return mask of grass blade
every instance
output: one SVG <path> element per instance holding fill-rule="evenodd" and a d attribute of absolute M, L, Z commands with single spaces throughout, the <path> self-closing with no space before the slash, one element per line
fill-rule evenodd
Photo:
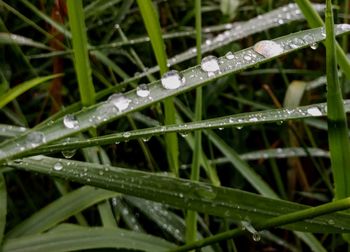
<path fill-rule="evenodd" d="M 165 49 L 164 42 L 162 38 L 161 28 L 158 19 L 158 15 L 155 10 L 153 4 L 151 0 L 137 0 L 138 5 L 146 27 L 147 32 L 150 38 L 152 46 L 159 68 L 162 75 L 168 71 L 167 60 Z M 166 151 L 170 168 L 177 176 L 178 174 L 179 165 L 178 162 L 178 155 L 179 155 L 177 134 L 167 134 L 165 137 L 166 143 L 167 151 Z M 172 124 L 176 122 L 176 116 L 175 118 L 176 111 L 172 99 L 164 99 L 165 124 Z"/>
<path fill-rule="evenodd" d="M 10 162 L 7 165 L 14 168 L 28 170 L 66 179 L 77 182 L 92 185 L 97 187 L 163 203 L 175 207 L 183 209 L 189 209 L 205 213 L 232 219 L 237 222 L 248 218 L 254 224 L 264 222 L 266 219 L 309 208 L 307 206 L 287 201 L 272 199 L 239 190 L 223 187 L 217 187 L 204 183 L 181 179 L 168 177 L 161 175 L 104 165 L 68 160 L 63 160 L 45 157 L 35 158 L 31 158 Z M 284 228 L 293 230 L 320 233 L 339 233 L 350 232 L 350 215 L 341 213 L 336 213 L 319 217 L 302 222 L 298 222 L 285 226 Z M 87 174 L 83 177 L 79 176 L 82 172 Z M 61 169 L 57 169 L 58 162 Z M 332 220 L 331 224 L 328 219 Z"/>
<path fill-rule="evenodd" d="M 5 179 L 3 173 L 0 173 L 0 247 L 1 245 L 3 240 L 3 236 L 5 229 L 6 224 L 7 206 L 7 196 Z"/>
<path fill-rule="evenodd" d="M 13 252 L 17 251 L 26 252 L 44 252 L 48 251 L 57 252 L 93 249 L 109 248 L 113 248 L 148 251 L 150 252 L 157 251 L 165 251 L 175 246 L 174 245 L 162 239 L 153 236 L 121 229 L 113 228 L 103 228 L 97 227 L 93 228 L 81 227 L 66 227 L 61 230 L 56 230 L 43 234 L 33 235 L 12 239 L 6 240 L 2 250 L 4 252 Z"/>
<path fill-rule="evenodd" d="M 68 12 L 70 28 L 71 28 L 73 49 L 75 70 L 77 75 L 78 83 L 81 99 L 83 106 L 87 106 L 91 105 L 95 103 L 95 91 L 92 80 L 90 64 L 89 60 L 87 47 L 88 47 L 86 31 L 84 20 L 84 14 L 83 10 L 82 1 L 68 0 L 67 3 Z"/>
<path fill-rule="evenodd" d="M 6 239 L 11 238 L 22 236 L 30 235 L 40 233 L 49 229 L 53 227 L 59 223 L 89 207 L 103 200 L 118 195 L 114 192 L 108 191 L 87 186 L 84 186 L 61 197 L 57 200 L 51 203 L 18 225 L 13 229 L 9 231 L 6 235 Z"/>
<path fill-rule="evenodd" d="M 333 14 L 331 1 L 327 0 L 326 17 L 326 31 L 327 35 L 326 44 L 326 55 L 327 77 L 327 93 L 328 127 L 328 136 L 331 161 L 335 187 L 335 198 L 340 199 L 348 197 L 350 194 L 350 181 L 348 169 L 350 162 L 350 144 L 348 134 L 347 118 L 344 109 L 343 100 L 338 77 L 337 64 L 337 55 L 339 58 L 339 54 L 336 54 L 336 42 L 334 34 Z"/>
<path fill-rule="evenodd" d="M 64 74 L 54 74 L 56 75 L 51 75 L 43 77 L 38 77 L 22 83 L 17 85 L 16 87 L 12 88 L 2 95 L 0 97 L 0 108 L 4 107 L 7 104 L 23 93 L 32 88 L 36 86 L 63 75 Z"/>

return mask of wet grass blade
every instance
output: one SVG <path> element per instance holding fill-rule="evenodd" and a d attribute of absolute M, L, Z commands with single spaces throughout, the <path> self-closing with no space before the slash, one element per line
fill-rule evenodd
<path fill-rule="evenodd" d="M 38 48 L 42 49 L 51 50 L 51 48 L 42 43 L 38 42 L 35 41 L 29 38 L 19 35 L 11 33 L 8 33 L 0 32 L 0 44 L 15 44 L 23 46 L 29 46 Z"/>
<path fill-rule="evenodd" d="M 72 251 L 79 250 L 79 251 L 91 249 L 113 248 L 148 251 L 150 252 L 157 251 L 166 251 L 175 246 L 171 243 L 157 237 L 137 232 L 117 228 L 85 227 L 79 227 L 69 226 L 42 234 L 32 235 L 11 239 L 7 239 L 2 249 L 3 252 L 13 252 L 17 251 L 26 252 L 45 252 L 50 251 L 54 252 L 63 251 Z"/>
<path fill-rule="evenodd" d="M 6 239 L 36 234 L 46 231 L 61 222 L 76 214 L 89 207 L 105 199 L 107 199 L 117 195 L 117 193 L 101 189 L 97 189 L 93 187 L 84 186 L 61 197 L 35 213 L 35 214 L 25 220 L 21 223 L 16 226 L 6 234 Z"/>
<path fill-rule="evenodd" d="M 348 130 L 346 114 L 345 114 L 343 102 L 338 76 L 337 65 L 336 42 L 334 34 L 334 29 L 332 8 L 331 1 L 327 0 L 326 19 L 326 31 L 327 35 L 326 44 L 326 55 L 327 77 L 327 96 L 328 130 L 329 147 L 331 156 L 331 161 L 335 187 L 335 199 L 341 199 L 350 196 L 350 181 L 348 167 L 350 163 L 350 145 L 348 135 Z"/>
<path fill-rule="evenodd" d="M 149 35 L 152 46 L 160 71 L 161 75 L 168 71 L 167 59 L 164 42 L 162 38 L 161 28 L 158 20 L 159 18 L 151 0 L 137 0 L 138 5 L 148 34 Z M 179 167 L 178 160 L 179 151 L 177 135 L 175 134 L 167 134 L 165 137 L 166 142 L 167 154 L 169 164 L 171 171 L 178 175 L 178 171 Z M 176 111 L 172 99 L 165 99 L 164 102 L 165 124 L 172 124 L 176 122 Z"/>
<path fill-rule="evenodd" d="M 219 58 L 221 72 L 213 76 L 208 76 L 208 74 L 201 70 L 201 66 L 196 66 L 183 71 L 181 73 L 185 79 L 185 84 L 176 89 L 165 89 L 161 86 L 160 81 L 156 81 L 148 85 L 151 94 L 145 99 L 136 95 L 136 90 L 132 90 L 124 94 L 125 98 L 128 103 L 128 107 L 119 112 L 112 102 L 104 102 L 84 109 L 74 114 L 79 123 L 79 127 L 71 128 L 64 127 L 63 118 L 57 120 L 35 128 L 34 136 L 40 136 L 39 142 L 31 143 L 29 135 L 34 131 L 30 131 L 17 138 L 15 142 L 9 140 L 1 143 L 0 147 L 4 153 L 0 153 L 0 161 L 6 159 L 13 157 L 19 157 L 40 146 L 86 130 L 92 127 L 96 127 L 105 124 L 129 113 L 146 107 L 154 103 L 190 90 L 208 83 L 213 80 L 220 78 L 226 75 L 238 72 L 243 70 L 271 60 L 281 55 L 284 55 L 308 46 L 313 43 L 324 40 L 321 27 L 284 36 L 274 40 L 278 44 L 287 46 L 281 52 L 272 56 L 265 57 L 254 51 L 252 47 L 233 53 L 234 59 L 223 57 Z M 342 34 L 350 31 L 350 27 L 341 25 L 336 26 L 337 34 Z M 306 35 L 311 35 L 316 39 L 312 42 L 299 39 Z M 259 118 L 251 118 L 247 117 L 248 123 L 253 124 L 262 119 L 258 114 Z M 322 115 L 321 107 L 311 111 L 310 115 Z M 293 117 L 285 114 L 286 119 Z M 294 113 L 298 114 L 298 110 L 294 110 L 292 114 Z M 288 46 L 293 43 L 293 47 Z M 249 55 L 249 60 L 245 57 Z"/>
<path fill-rule="evenodd" d="M 86 30 L 82 2 L 73 0 L 68 0 L 67 3 L 68 12 L 70 28 L 71 28 L 73 49 L 75 70 L 77 75 L 79 90 L 81 99 L 83 106 L 87 106 L 91 105 L 95 103 L 95 91 L 94 86 L 92 80 L 90 64 L 88 53 L 88 46 Z"/>
<path fill-rule="evenodd" d="M 309 0 L 296 0 L 295 2 L 297 3 L 300 9 L 303 13 L 309 24 L 312 28 L 323 26 L 324 26 L 324 23 L 321 18 L 312 6 L 312 5 Z M 350 63 L 346 55 L 339 44 L 335 41 L 335 48 L 339 66 L 343 71 L 349 80 L 350 78 Z"/>
<path fill-rule="evenodd" d="M 194 210 L 200 212 L 231 219 L 238 222 L 247 218 L 251 220 L 252 224 L 263 223 L 266 219 L 301 210 L 308 209 L 308 206 L 286 201 L 273 199 L 235 189 L 224 187 L 217 187 L 210 184 L 175 178 L 139 171 L 109 166 L 70 160 L 65 160 L 43 157 L 36 157 L 10 162 L 6 165 L 18 169 L 23 169 L 50 175 L 97 187 L 163 203 L 177 208 Z M 350 215 L 337 213 L 287 225 L 283 227 L 290 230 L 304 231 L 319 233 L 345 233 L 350 232 Z M 82 172 L 85 176 L 79 176 Z"/>
<path fill-rule="evenodd" d="M 64 74 L 54 74 L 56 75 L 51 75 L 43 77 L 38 77 L 25 82 L 19 84 L 15 87 L 10 89 L 2 95 L 0 97 L 0 108 L 4 107 L 7 104 L 13 100 L 20 95 L 24 93 L 30 89 L 34 87 L 47 82 L 48 81 L 61 76 Z"/>

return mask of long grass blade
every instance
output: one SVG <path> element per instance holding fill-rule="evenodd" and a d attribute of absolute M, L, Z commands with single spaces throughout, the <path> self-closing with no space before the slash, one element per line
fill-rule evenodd
<path fill-rule="evenodd" d="M 6 223 L 7 207 L 7 196 L 6 185 L 4 175 L 3 173 L 0 173 L 0 246 L 1 246 L 3 239 Z"/>

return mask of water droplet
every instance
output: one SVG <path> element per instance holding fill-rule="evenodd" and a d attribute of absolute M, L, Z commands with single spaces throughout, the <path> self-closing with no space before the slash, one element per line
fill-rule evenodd
<path fill-rule="evenodd" d="M 211 55 L 202 59 L 201 64 L 201 69 L 206 72 L 215 72 L 220 70 L 217 57 Z"/>
<path fill-rule="evenodd" d="M 214 187 L 212 187 L 208 185 L 209 186 L 206 186 L 196 187 L 196 191 L 199 196 L 205 199 L 210 200 L 214 199 L 217 195 L 213 188 Z"/>
<path fill-rule="evenodd" d="M 38 132 L 34 131 L 34 132 L 29 133 L 26 138 L 26 141 L 29 146 L 34 147 L 35 147 L 41 144 L 46 142 L 46 140 L 45 136 L 42 132 Z"/>
<path fill-rule="evenodd" d="M 147 137 L 142 137 L 142 141 L 144 142 L 148 142 L 151 138 L 151 136 L 145 136 Z"/>
<path fill-rule="evenodd" d="M 318 47 L 318 43 L 314 42 L 316 43 L 312 43 L 310 46 L 311 49 L 316 50 Z"/>
<path fill-rule="evenodd" d="M 261 237 L 259 233 L 257 232 L 256 232 L 252 234 L 252 239 L 256 242 L 257 242 L 261 240 Z"/>
<path fill-rule="evenodd" d="M 267 58 L 279 55 L 280 54 L 284 51 L 283 50 L 282 46 L 275 42 L 270 40 L 262 40 L 255 44 L 253 48 L 254 51 Z"/>
<path fill-rule="evenodd" d="M 61 152 L 64 157 L 69 159 L 70 158 L 71 158 L 75 155 L 76 151 L 75 149 L 71 150 L 66 150 Z"/>
<path fill-rule="evenodd" d="M 307 109 L 307 113 L 313 116 L 322 116 L 322 112 L 318 109 L 320 108 L 314 107 Z"/>
<path fill-rule="evenodd" d="M 329 225 L 334 225 L 335 223 L 336 222 L 332 219 L 329 219 L 328 222 Z"/>
<path fill-rule="evenodd" d="M 55 163 L 53 168 L 55 169 L 53 170 L 59 171 L 63 169 L 63 166 L 61 162 L 57 162 Z"/>
<path fill-rule="evenodd" d="M 252 122 L 257 122 L 258 120 L 258 118 L 254 117 L 252 118 L 250 118 L 249 121 Z"/>
<path fill-rule="evenodd" d="M 142 97 L 148 97 L 150 93 L 150 92 L 147 85 L 145 84 L 141 84 L 137 87 L 136 92 L 137 96 Z"/>
<path fill-rule="evenodd" d="M 126 109 L 127 109 L 131 100 L 127 98 L 122 94 L 118 93 L 117 93 L 110 96 L 107 101 L 113 104 L 114 107 L 117 108 L 118 111 L 121 112 Z"/>
<path fill-rule="evenodd" d="M 124 138 L 129 138 L 131 135 L 131 133 L 129 132 L 124 132 L 123 135 Z"/>
<path fill-rule="evenodd" d="M 261 237 L 258 231 L 253 227 L 249 221 L 241 221 L 241 226 L 242 230 L 247 230 L 250 234 L 251 232 L 253 240 L 257 242 L 258 241 L 260 241 Z"/>
<path fill-rule="evenodd" d="M 183 137 L 185 137 L 183 138 L 187 137 L 189 134 L 190 133 L 185 131 L 183 132 L 178 133 Z"/>
<path fill-rule="evenodd" d="M 230 60 L 234 59 L 234 56 L 232 52 L 230 51 L 228 52 L 227 52 L 225 56 L 226 58 L 226 59 Z"/>
<path fill-rule="evenodd" d="M 65 115 L 63 119 L 63 123 L 66 128 L 73 129 L 78 129 L 79 127 L 79 123 L 75 115 L 71 114 L 66 114 L 68 115 Z"/>
<path fill-rule="evenodd" d="M 166 89 L 173 90 L 171 89 L 176 89 L 183 85 L 185 83 L 185 79 L 182 74 L 175 70 L 172 70 L 167 72 L 162 76 L 161 81 L 162 86 Z"/>

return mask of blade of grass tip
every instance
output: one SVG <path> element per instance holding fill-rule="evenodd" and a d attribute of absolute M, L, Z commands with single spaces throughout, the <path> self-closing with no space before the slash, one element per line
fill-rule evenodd
<path fill-rule="evenodd" d="M 201 147 L 202 143 L 201 138 L 201 131 L 199 130 L 195 132 L 195 142 L 192 160 L 191 173 L 191 181 L 198 181 L 200 174 L 199 169 L 200 171 L 200 157 L 202 148 Z M 202 37 L 201 35 L 202 31 L 201 24 L 202 26 L 201 15 L 201 0 L 195 0 L 195 20 L 196 38 L 197 60 L 197 64 L 200 64 L 201 60 L 201 43 Z M 197 212 L 188 209 L 186 219 L 186 242 L 190 243 L 196 240 L 197 234 Z M 195 115 L 195 120 L 199 122 L 202 118 L 202 87 L 198 87 L 196 90 Z"/>
<path fill-rule="evenodd" d="M 87 106 L 91 105 L 95 103 L 95 91 L 92 80 L 90 64 L 88 54 L 87 45 L 87 40 L 86 29 L 84 19 L 84 13 L 82 3 L 82 1 L 68 0 L 67 3 L 68 11 L 69 23 L 71 30 L 73 47 L 74 63 L 76 74 L 77 74 L 79 90 L 83 106 Z"/>
<path fill-rule="evenodd" d="M 326 55 L 327 77 L 327 101 L 328 127 L 329 145 L 331 157 L 331 161 L 335 185 L 335 199 L 341 199 L 350 195 L 350 179 L 347 175 L 347 168 L 350 163 L 350 144 L 348 138 L 348 131 L 347 122 L 337 71 L 337 59 L 335 51 L 335 45 L 336 41 L 334 35 L 334 28 L 332 8 L 330 0 L 327 0 L 326 19 L 326 31 L 327 35 L 326 40 Z"/>
<path fill-rule="evenodd" d="M 295 1 L 304 15 L 311 28 L 315 28 L 320 26 L 324 26 L 324 23 L 321 18 L 317 12 L 312 6 L 312 5 L 309 0 L 295 0 Z M 344 73 L 347 77 L 347 79 L 350 79 L 350 63 L 345 53 L 337 42 L 335 42 L 335 49 L 338 60 L 338 63 L 340 67 Z"/>
<path fill-rule="evenodd" d="M 17 85 L 16 87 L 10 89 L 2 95 L 0 97 L 0 108 L 4 107 L 7 104 L 12 101 L 17 97 L 28 90 L 38 85 L 46 82 L 52 79 L 62 76 L 64 74 L 54 74 L 56 75 L 51 75 L 43 77 L 40 77 L 34 78 L 30 80 Z"/>
<path fill-rule="evenodd" d="M 161 74 L 163 74 L 168 71 L 167 63 L 167 59 L 165 50 L 165 46 L 162 37 L 161 28 L 158 20 L 158 16 L 154 8 L 153 4 L 151 0 L 137 0 L 138 5 L 148 34 L 150 38 L 152 46 L 158 65 L 159 65 Z M 178 155 L 179 155 L 177 134 L 173 133 L 165 135 L 168 162 L 171 169 L 177 176 L 178 174 Z M 165 120 L 165 124 L 171 124 L 176 123 L 175 108 L 172 97 L 164 100 Z"/>
<path fill-rule="evenodd" d="M 0 246 L 1 246 L 6 223 L 7 205 L 7 196 L 5 180 L 4 176 L 1 172 L 0 175 Z"/>

